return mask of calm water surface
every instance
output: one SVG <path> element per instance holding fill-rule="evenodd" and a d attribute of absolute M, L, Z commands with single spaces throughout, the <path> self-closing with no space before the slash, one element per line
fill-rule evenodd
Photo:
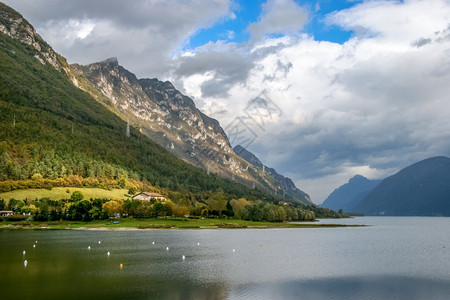
<path fill-rule="evenodd" d="M 343 220 L 321 220 L 322 223 L 367 224 L 373 226 L 352 228 L 203 230 L 109 231 L 58 231 L 0 230 L 0 299 L 450 299 L 450 218 L 376 217 L 365 217 Z M 25 258 L 29 264 L 24 266 Z"/>

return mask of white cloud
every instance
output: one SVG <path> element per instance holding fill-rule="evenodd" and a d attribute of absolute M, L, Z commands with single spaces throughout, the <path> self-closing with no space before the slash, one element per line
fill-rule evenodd
<path fill-rule="evenodd" d="M 263 6 L 263 11 L 262 15 L 257 23 L 250 24 L 248 30 L 252 35 L 253 38 L 257 40 L 263 36 L 269 34 L 297 33 L 307 23 L 308 15 L 304 9 L 292 0 L 268 0 Z"/>
<path fill-rule="evenodd" d="M 64 43 L 69 47 L 74 46 L 72 45 L 78 41 L 76 40 L 82 40 L 86 38 L 91 35 L 94 30 L 96 26 L 95 20 L 87 19 L 68 19 L 70 20 L 58 21 L 49 21 L 44 25 L 46 29 L 46 35 L 52 38 L 47 41 L 51 44 L 56 41 L 59 43 Z"/>
<path fill-rule="evenodd" d="M 319 42 L 309 37 L 296 34 L 261 40 L 246 45 L 233 45 L 234 53 L 252 61 L 244 81 L 235 82 L 229 86 L 227 95 L 204 96 L 199 104 L 214 103 L 216 111 L 209 106 L 207 111 L 226 125 L 233 121 L 236 116 L 246 116 L 245 105 L 263 90 L 283 111 L 282 118 L 266 123 L 262 129 L 250 119 L 245 119 L 249 126 L 256 132 L 257 138 L 250 147 L 263 162 L 291 175 L 294 180 L 319 203 L 335 188 L 357 173 L 372 178 L 386 176 L 403 167 L 433 155 L 450 155 L 450 133 L 446 129 L 450 127 L 450 103 L 447 96 L 450 92 L 450 41 L 448 31 L 450 20 L 450 4 L 445 1 L 410 1 L 401 2 L 393 1 L 367 1 L 350 9 L 332 14 L 327 21 L 358 33 L 352 39 L 342 45 L 328 42 Z M 265 11 L 259 25 L 261 29 L 254 29 L 253 33 L 267 33 L 265 16 L 270 14 Z M 222 107 L 227 107 L 227 114 L 223 114 Z M 192 84 L 188 90 L 197 89 Z M 425 38 L 426 42 L 416 43 Z M 205 83 L 198 81 L 200 87 Z"/>
<path fill-rule="evenodd" d="M 230 40 L 234 39 L 235 37 L 235 32 L 232 30 L 227 30 L 226 35 L 227 39 Z"/>

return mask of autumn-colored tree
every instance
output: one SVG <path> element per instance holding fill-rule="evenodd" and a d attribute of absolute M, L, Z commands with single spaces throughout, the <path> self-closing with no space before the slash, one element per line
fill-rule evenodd
<path fill-rule="evenodd" d="M 110 217 L 114 217 L 121 214 L 123 211 L 123 202 L 124 201 L 120 200 L 115 199 L 117 200 L 112 200 L 107 202 L 102 205 L 102 210 L 106 212 Z"/>

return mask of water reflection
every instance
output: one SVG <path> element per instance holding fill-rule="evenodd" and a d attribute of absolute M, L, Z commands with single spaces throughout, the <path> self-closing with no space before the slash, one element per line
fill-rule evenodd
<path fill-rule="evenodd" d="M 424 299 L 445 300 L 450 298 L 450 286 L 447 281 L 432 280 L 419 278 L 383 276 L 360 278 L 361 277 L 344 278 L 328 278 L 312 280 L 298 281 L 290 281 L 286 282 L 243 286 L 233 289 L 226 299 L 285 299 L 320 300 L 343 299 L 351 300 L 372 299 L 420 300 Z"/>
<path fill-rule="evenodd" d="M 43 299 L 54 298 L 77 299 L 83 298 L 182 299 L 427 299 L 449 299 L 450 293 L 450 246 L 443 249 L 443 245 L 450 245 L 450 218 L 367 218 L 366 222 L 371 223 L 372 227 L 340 228 L 246 230 L 194 230 L 113 232 L 109 231 L 17 231 L 0 230 L 0 288 L 2 299 Z M 33 249 L 34 240 L 39 240 L 39 244 Z M 29 264 L 24 267 L 25 258 Z M 351 220 L 360 224 L 360 220 Z"/>

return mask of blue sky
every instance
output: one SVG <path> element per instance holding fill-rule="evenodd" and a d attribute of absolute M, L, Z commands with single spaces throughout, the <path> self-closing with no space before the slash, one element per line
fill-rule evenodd
<path fill-rule="evenodd" d="M 193 49 L 209 42 L 215 43 L 219 40 L 225 40 L 231 42 L 242 43 L 250 40 L 250 34 L 247 28 L 252 23 L 257 23 L 262 11 L 262 7 L 267 1 L 257 0 L 244 1 L 236 1 L 232 8 L 235 18 L 227 17 L 220 20 L 211 27 L 198 30 L 195 34 L 191 36 L 189 42 L 183 49 Z M 322 41 L 328 41 L 342 44 L 352 36 L 352 31 L 346 31 L 337 26 L 329 26 L 324 22 L 324 18 L 327 14 L 349 8 L 362 1 L 334 0 L 320 0 L 322 1 L 313 0 L 297 1 L 296 2 L 308 12 L 309 16 L 309 21 L 305 26 L 301 32 L 314 36 L 315 40 Z"/>

